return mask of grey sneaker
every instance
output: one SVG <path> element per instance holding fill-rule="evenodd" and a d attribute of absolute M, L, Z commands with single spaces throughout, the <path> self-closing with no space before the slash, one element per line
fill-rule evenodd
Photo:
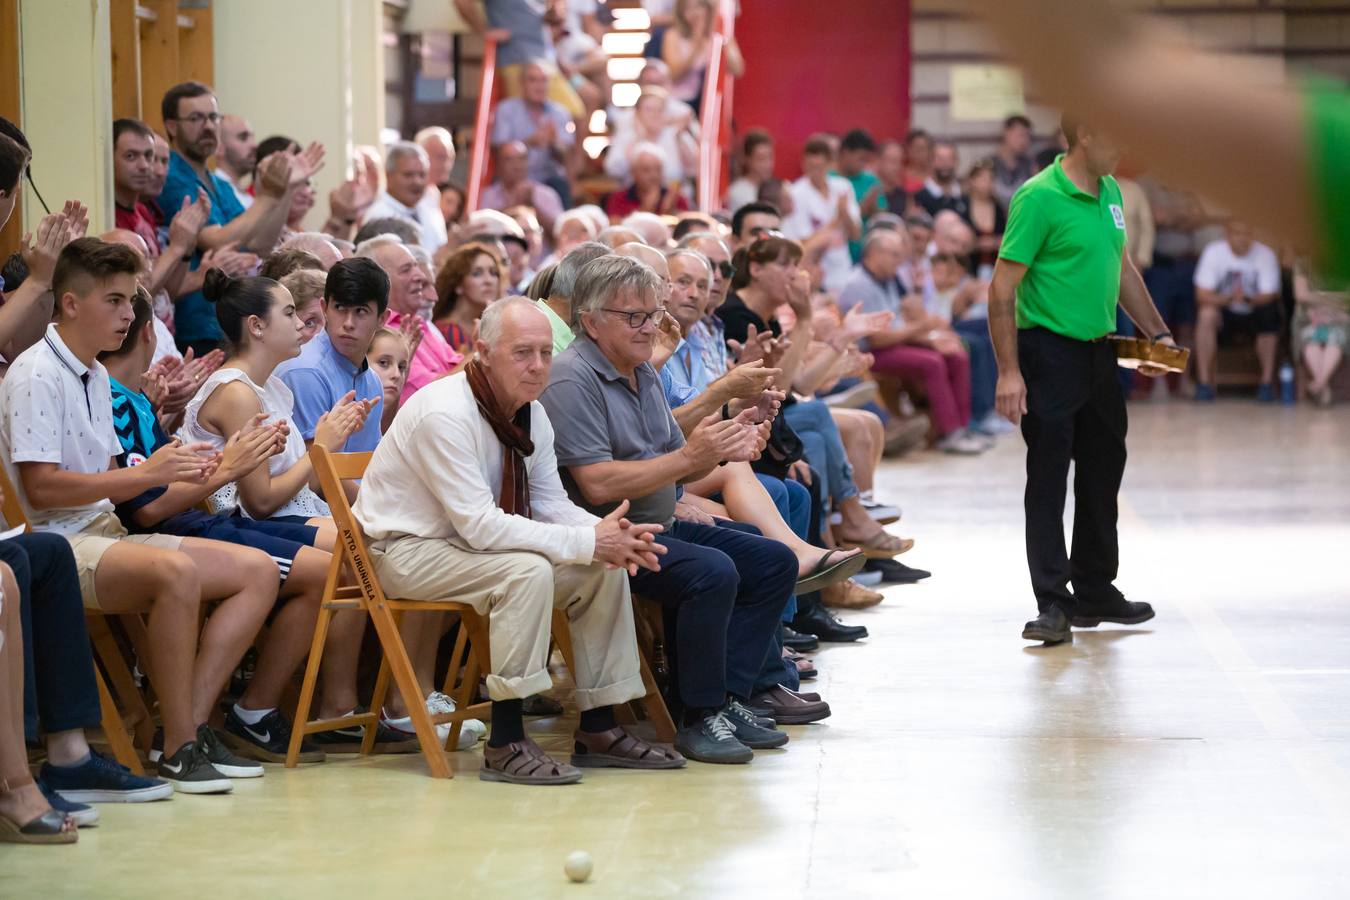
<path fill-rule="evenodd" d="M 199 742 L 194 741 L 183 745 L 173 755 L 161 759 L 158 768 L 158 775 L 178 792 L 192 794 L 229 793 L 233 788 L 232 781 L 216 769 L 207 758 Z"/>
<path fill-rule="evenodd" d="M 677 732 L 674 743 L 676 749 L 686 758 L 712 764 L 736 764 L 749 763 L 754 755 L 752 750 L 737 739 L 734 728 L 721 710 L 682 728 Z"/>
<path fill-rule="evenodd" d="M 978 455 L 989 449 L 989 444 L 964 430 L 958 430 L 939 440 L 935 447 L 945 453 L 959 455 Z"/>
<path fill-rule="evenodd" d="M 769 749 L 781 747 L 789 742 L 789 734 L 776 730 L 776 724 L 765 725 L 764 722 L 774 723 L 772 719 L 765 720 L 752 714 L 743 706 L 733 699 L 722 710 L 724 717 L 731 725 L 737 741 L 752 749 Z"/>

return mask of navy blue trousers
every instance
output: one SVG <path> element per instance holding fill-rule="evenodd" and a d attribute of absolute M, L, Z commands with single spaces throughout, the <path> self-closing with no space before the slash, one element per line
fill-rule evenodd
<path fill-rule="evenodd" d="M 798 572 L 797 557 L 785 545 L 745 530 L 751 526 L 719 527 L 676 521 L 656 540 L 667 548 L 658 573 L 642 570 L 630 579 L 632 591 L 660 601 L 664 607 L 672 684 L 681 706 L 701 709 L 722 707 L 728 693 L 744 699 L 765 686 L 770 657 L 782 674 L 780 616 L 792 595 Z"/>

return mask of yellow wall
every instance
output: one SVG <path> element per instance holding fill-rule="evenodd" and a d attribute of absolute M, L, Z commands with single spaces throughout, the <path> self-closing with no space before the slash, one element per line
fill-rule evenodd
<path fill-rule="evenodd" d="M 305 145 L 316 139 L 327 147 L 326 167 L 315 178 L 316 203 L 305 224 L 310 228 L 319 228 L 328 211 L 327 193 L 347 176 L 354 143 L 378 143 L 378 131 L 383 122 L 383 62 L 380 54 L 381 0 L 326 0 L 321 4 L 259 0 L 230 0 L 213 4 L 215 45 L 215 90 L 222 112 L 241 114 L 251 123 L 259 139 L 282 133 Z"/>
<path fill-rule="evenodd" d="M 90 234 L 95 234 L 113 227 L 111 124 L 111 93 L 108 0 L 22 0 L 20 7 L 22 126 L 34 152 L 32 176 L 53 211 L 59 210 L 65 199 L 80 199 L 90 208 Z M 32 191 L 24 189 L 24 220 L 31 231 L 44 213 Z"/>

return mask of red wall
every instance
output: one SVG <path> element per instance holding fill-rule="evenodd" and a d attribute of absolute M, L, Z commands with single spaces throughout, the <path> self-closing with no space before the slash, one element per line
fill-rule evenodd
<path fill-rule="evenodd" d="M 820 130 L 841 134 L 853 127 L 865 127 L 878 139 L 902 137 L 910 118 L 910 0 L 743 0 L 735 31 L 746 61 L 746 74 L 735 82 L 733 112 L 738 136 L 753 127 L 765 127 L 775 136 L 778 176 L 795 177 L 800 174 L 800 149 L 807 135 Z"/>

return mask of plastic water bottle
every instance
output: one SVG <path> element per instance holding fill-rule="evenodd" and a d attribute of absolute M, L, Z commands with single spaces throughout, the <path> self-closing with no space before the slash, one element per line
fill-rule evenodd
<path fill-rule="evenodd" d="M 1290 406 L 1294 405 L 1296 401 L 1295 378 L 1295 372 L 1291 363 L 1285 362 L 1280 366 L 1278 374 L 1280 387 L 1280 398 L 1283 405 Z"/>

